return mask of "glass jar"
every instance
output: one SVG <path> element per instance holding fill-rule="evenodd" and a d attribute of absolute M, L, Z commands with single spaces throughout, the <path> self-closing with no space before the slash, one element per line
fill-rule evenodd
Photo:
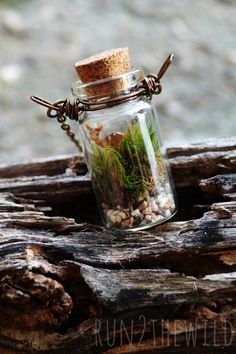
<path fill-rule="evenodd" d="M 166 221 L 176 213 L 176 200 L 174 187 L 165 149 L 161 143 L 159 123 L 156 112 L 151 103 L 151 99 L 145 96 L 131 97 L 131 93 L 136 92 L 144 76 L 142 68 L 138 68 L 121 75 L 84 84 L 78 80 L 72 87 L 73 96 L 82 100 L 101 104 L 112 99 L 117 101 L 112 106 L 85 112 L 83 121 L 78 124 L 78 135 L 86 160 L 97 202 L 104 225 L 111 228 L 139 230 L 148 228 Z"/>

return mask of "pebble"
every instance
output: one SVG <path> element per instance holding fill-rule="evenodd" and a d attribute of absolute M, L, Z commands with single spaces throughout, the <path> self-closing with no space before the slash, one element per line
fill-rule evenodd
<path fill-rule="evenodd" d="M 136 209 L 132 211 L 131 215 L 135 217 L 138 217 L 140 214 L 140 210 L 138 209 Z"/>
<path fill-rule="evenodd" d="M 142 211 L 143 214 L 146 215 L 153 213 L 152 212 L 152 208 L 149 206 L 143 210 Z"/>
<path fill-rule="evenodd" d="M 116 215 L 120 214 L 120 210 L 116 210 L 114 211 L 113 212 L 113 216 L 118 216 Z"/>
<path fill-rule="evenodd" d="M 149 215 L 146 215 L 145 218 L 146 220 L 151 221 L 152 221 L 152 217 L 149 213 Z"/>
<path fill-rule="evenodd" d="M 168 209 L 167 211 L 166 209 L 165 216 L 168 217 L 171 215 L 171 211 Z"/>
<path fill-rule="evenodd" d="M 170 197 L 170 208 L 174 208 L 175 207 L 175 203 L 173 197 Z"/>
<path fill-rule="evenodd" d="M 107 216 L 108 222 L 117 227 L 126 228 L 130 228 L 134 226 L 144 225 L 153 223 L 160 222 L 166 218 L 170 217 L 173 209 L 175 205 L 174 200 L 170 192 L 168 195 L 163 187 L 158 190 L 158 196 L 154 197 L 148 197 L 147 200 L 140 201 L 138 208 L 132 210 L 128 208 L 122 209 L 122 207 L 118 205 L 116 209 L 112 209 L 108 210 L 109 206 L 105 203 L 102 204 L 104 212 Z"/>
<path fill-rule="evenodd" d="M 153 212 L 152 211 L 151 217 L 152 221 L 156 221 L 157 219 L 157 215 Z"/>
<path fill-rule="evenodd" d="M 169 201 L 168 197 L 162 197 L 158 199 L 159 203 L 159 206 L 162 208 L 164 208 L 167 204 Z"/>
<path fill-rule="evenodd" d="M 128 219 L 124 220 L 121 222 L 121 227 L 124 228 L 131 226 L 130 225 L 130 220 Z"/>
<path fill-rule="evenodd" d="M 151 208 L 153 212 L 157 212 L 158 210 L 159 209 L 157 204 L 155 200 L 152 200 L 150 204 Z"/>
<path fill-rule="evenodd" d="M 111 209 L 107 211 L 107 216 L 110 217 L 113 215 L 113 209 Z"/>
<path fill-rule="evenodd" d="M 165 217 L 162 215 L 157 215 L 157 221 L 159 221 L 163 219 Z"/>
<path fill-rule="evenodd" d="M 117 223 L 116 222 L 116 218 L 113 214 L 110 218 L 113 224 Z"/>
<path fill-rule="evenodd" d="M 117 214 L 116 219 L 116 221 L 118 224 L 121 223 L 122 219 L 119 214 L 118 216 Z"/>
<path fill-rule="evenodd" d="M 127 214 L 123 212 L 119 212 L 121 213 L 119 214 L 121 218 L 122 220 L 123 218 L 123 220 L 127 218 Z"/>
<path fill-rule="evenodd" d="M 148 205 L 147 201 L 144 200 L 139 206 L 140 211 L 141 211 L 147 208 L 148 206 Z"/>

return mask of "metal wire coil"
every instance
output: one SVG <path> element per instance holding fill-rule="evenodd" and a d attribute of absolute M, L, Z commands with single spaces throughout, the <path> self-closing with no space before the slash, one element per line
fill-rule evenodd
<path fill-rule="evenodd" d="M 162 89 L 160 80 L 166 71 L 173 60 L 173 54 L 171 54 L 165 61 L 162 66 L 157 75 L 155 74 L 148 74 L 144 79 L 139 86 L 136 91 L 113 98 L 108 98 L 101 101 L 93 101 L 82 99 L 77 98 L 72 102 L 67 98 L 64 100 L 58 100 L 52 104 L 46 100 L 36 96 L 30 96 L 31 100 L 49 109 L 47 111 L 47 116 L 50 118 L 57 118 L 58 122 L 61 124 L 61 128 L 66 131 L 67 134 L 80 150 L 81 150 L 79 142 L 75 137 L 75 134 L 71 130 L 69 125 L 65 123 L 66 119 L 67 118 L 81 122 L 83 121 L 84 116 L 84 112 L 89 111 L 94 111 L 117 105 L 134 99 L 140 96 L 145 96 L 151 99 L 153 94 L 157 95 L 161 93 Z"/>

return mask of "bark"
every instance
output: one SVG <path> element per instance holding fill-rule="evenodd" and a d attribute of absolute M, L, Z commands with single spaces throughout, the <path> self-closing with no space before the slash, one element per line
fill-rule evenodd
<path fill-rule="evenodd" d="M 67 156 L 13 165 L 0 165 L 0 353 L 9 353 L 165 353 L 233 353 L 236 349 L 235 331 L 236 327 L 236 164 L 236 138 L 202 142 L 184 147 L 175 146 L 167 149 L 177 190 L 179 203 L 179 213 L 169 222 L 144 232 L 115 232 L 99 226 L 99 219 L 89 178 L 82 156 Z"/>

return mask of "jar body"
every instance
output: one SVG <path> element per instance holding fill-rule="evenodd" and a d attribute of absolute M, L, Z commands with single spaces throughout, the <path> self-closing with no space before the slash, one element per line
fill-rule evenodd
<path fill-rule="evenodd" d="M 83 123 L 78 126 L 79 137 L 85 156 L 86 161 L 91 177 L 93 187 L 103 223 L 107 227 L 119 229 L 130 229 L 141 230 L 163 222 L 170 218 L 176 211 L 176 200 L 174 187 L 164 147 L 161 142 L 159 125 L 156 113 L 149 100 L 140 97 L 109 108 L 96 111 L 87 112 Z"/>

